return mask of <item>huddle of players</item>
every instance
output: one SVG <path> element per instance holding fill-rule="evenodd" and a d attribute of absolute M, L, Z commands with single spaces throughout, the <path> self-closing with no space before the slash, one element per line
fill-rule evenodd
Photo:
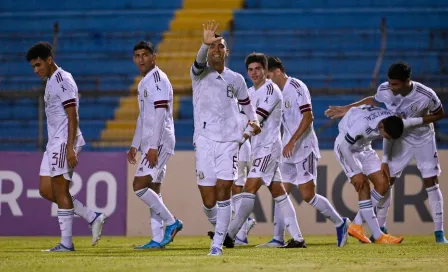
<path fill-rule="evenodd" d="M 274 238 L 262 247 L 306 248 L 289 194 L 293 186 L 297 186 L 304 200 L 336 225 L 337 247 L 345 246 L 349 234 L 366 243 L 397 244 L 404 238 L 388 235 L 385 226 L 392 184 L 412 158 L 416 158 L 427 189 L 435 225 L 436 243 L 447 243 L 443 231 L 443 199 L 437 180 L 440 170 L 431 123 L 444 117 L 443 108 L 436 94 L 428 87 L 410 80 L 410 67 L 403 63 L 393 64 L 389 71 L 389 82 L 381 84 L 375 96 L 344 107 L 331 107 L 325 113 L 332 118 L 343 117 L 339 124 L 339 134 L 335 143 L 335 153 L 344 171 L 354 186 L 359 198 L 359 211 L 352 224 L 348 218 L 341 217 L 326 198 L 316 193 L 317 162 L 320 157 L 317 139 L 312 126 L 313 118 L 310 94 L 303 81 L 286 76 L 282 60 L 254 52 L 246 58 L 246 67 L 253 86 L 248 90 L 243 76 L 225 67 L 225 60 L 229 54 L 226 41 L 216 33 L 218 26 L 214 21 L 203 24 L 203 43 L 191 68 L 194 112 L 194 142 L 196 157 L 196 171 L 198 186 L 203 202 L 204 212 L 215 230 L 211 235 L 213 241 L 208 255 L 219 256 L 223 254 L 223 245 L 230 248 L 237 244 L 247 244 L 247 234 L 255 222 L 250 218 L 255 202 L 255 194 L 265 184 L 275 201 L 274 222 Z M 49 43 L 38 43 L 28 51 L 27 58 L 37 75 L 43 79 L 48 78 L 45 99 L 49 141 L 41 166 L 40 190 L 43 197 L 58 204 L 58 218 L 61 230 L 61 243 L 48 251 L 74 251 L 71 232 L 73 215 L 78 213 L 92 225 L 93 245 L 100 239 L 106 216 L 92 211 L 70 195 L 68 190 L 73 170 L 77 164 L 77 155 L 85 143 L 78 125 L 78 91 L 72 76 L 54 63 Z M 167 161 L 174 153 L 175 140 L 172 110 L 173 90 L 166 74 L 157 67 L 155 50 L 151 42 L 141 41 L 134 46 L 134 62 L 143 76 L 138 88 L 139 115 L 133 140 L 128 155 L 128 162 L 136 164 L 136 154 L 139 148 L 142 154 L 133 183 L 134 192 L 150 209 L 153 240 L 135 249 L 163 248 L 170 243 L 184 225 L 171 213 L 163 202 L 160 191 L 165 174 Z M 380 137 L 384 138 L 385 154 L 381 163 L 370 142 Z M 365 236 L 362 226 L 364 220 L 373 234 L 370 239 Z M 292 238 L 285 243 L 283 238 L 285 227 Z M 388 110 L 376 107 L 376 103 L 385 103 Z M 369 180 L 375 185 L 370 191 Z"/>

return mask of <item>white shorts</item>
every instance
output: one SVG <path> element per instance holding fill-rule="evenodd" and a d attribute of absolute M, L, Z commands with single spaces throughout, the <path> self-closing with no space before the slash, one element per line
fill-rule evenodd
<path fill-rule="evenodd" d="M 263 182 L 266 186 L 270 186 L 271 182 L 275 181 L 276 182 L 282 182 L 282 178 L 281 173 L 279 167 L 280 156 L 276 156 L 272 154 L 270 154 L 263 157 L 255 158 L 252 163 L 249 173 L 248 178 L 261 178 Z"/>
<path fill-rule="evenodd" d="M 410 163 L 413 158 L 416 158 L 417 166 L 421 174 L 422 178 L 427 178 L 437 176 L 439 176 L 441 172 L 440 164 L 437 153 L 435 137 L 432 137 L 423 145 L 419 147 L 414 147 L 408 144 L 402 140 L 395 140 L 392 147 L 391 156 L 391 160 L 388 165 L 391 173 L 391 177 L 400 177 L 402 173 L 406 166 Z"/>
<path fill-rule="evenodd" d="M 39 176 L 48 176 L 53 177 L 63 175 L 65 179 L 70 181 L 73 173 L 73 169 L 68 167 L 66 156 L 67 151 L 66 150 L 66 143 L 62 143 L 61 145 L 57 146 L 45 151 L 41 163 Z M 80 147 L 75 147 L 75 152 L 78 154 L 82 151 L 82 146 L 78 146 Z"/>
<path fill-rule="evenodd" d="M 238 177 L 234 184 L 238 186 L 244 186 L 246 182 L 247 176 L 250 169 L 250 162 L 246 161 L 239 161 L 238 164 Z"/>
<path fill-rule="evenodd" d="M 237 161 L 239 143 L 235 142 L 217 142 L 199 135 L 195 140 L 196 169 L 197 183 L 201 186 L 215 186 L 217 179 L 223 180 L 234 181 L 237 179 Z"/>
<path fill-rule="evenodd" d="M 156 166 L 152 168 L 149 164 L 149 162 L 146 158 L 146 154 L 142 153 L 141 159 L 138 167 L 137 168 L 135 176 L 138 177 L 151 176 L 153 184 L 154 183 L 162 183 L 166 174 L 166 165 L 171 155 L 170 153 L 166 152 L 166 150 L 162 148 L 160 148 L 158 154 L 158 161 Z"/>
<path fill-rule="evenodd" d="M 298 163 L 286 163 L 284 162 L 280 163 L 280 171 L 283 178 L 283 182 L 294 184 L 295 186 L 306 183 L 313 180 L 316 185 L 317 173 L 317 169 L 318 159 L 312 151 L 305 159 Z"/>
<path fill-rule="evenodd" d="M 356 167 L 348 165 L 346 161 L 341 157 L 341 153 L 339 150 L 339 146 L 341 141 L 345 141 L 345 135 L 339 135 L 336 140 L 334 150 L 337 159 L 341 165 L 344 171 L 348 178 L 350 178 L 357 174 L 361 173 L 361 172 L 367 176 L 376 172 L 381 171 L 381 162 L 376 152 L 372 148 L 371 146 L 367 147 L 363 151 L 352 152 L 356 166 L 362 171 L 355 171 Z"/>

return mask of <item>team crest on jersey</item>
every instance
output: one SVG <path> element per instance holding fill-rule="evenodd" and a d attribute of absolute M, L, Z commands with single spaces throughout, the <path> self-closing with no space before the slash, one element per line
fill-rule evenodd
<path fill-rule="evenodd" d="M 147 89 L 145 87 L 144 93 L 144 97 L 147 97 L 148 95 Z"/>
<path fill-rule="evenodd" d="M 234 85 L 232 84 L 228 84 L 227 87 L 227 97 L 232 98 L 234 97 Z"/>
<path fill-rule="evenodd" d="M 290 108 L 291 106 L 291 105 L 290 101 L 286 100 L 288 101 L 285 101 L 285 108 Z"/>
<path fill-rule="evenodd" d="M 417 104 L 413 104 L 411 107 L 411 111 L 414 112 L 416 112 L 418 109 L 418 105 Z"/>

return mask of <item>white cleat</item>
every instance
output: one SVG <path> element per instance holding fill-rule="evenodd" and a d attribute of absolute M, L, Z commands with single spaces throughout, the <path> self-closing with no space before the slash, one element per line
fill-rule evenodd
<path fill-rule="evenodd" d="M 273 239 L 267 243 L 258 245 L 255 247 L 260 248 L 275 248 L 280 247 L 285 245 L 284 241 L 279 241 L 275 239 Z"/>
<path fill-rule="evenodd" d="M 98 216 L 95 219 L 90 225 L 90 227 L 92 231 L 92 246 L 95 246 L 101 238 L 103 227 L 106 221 L 107 216 L 103 213 L 99 214 L 97 212 Z"/>
<path fill-rule="evenodd" d="M 223 250 L 217 247 L 214 247 L 212 246 L 208 255 L 209 256 L 222 256 L 223 252 L 221 251 Z"/>

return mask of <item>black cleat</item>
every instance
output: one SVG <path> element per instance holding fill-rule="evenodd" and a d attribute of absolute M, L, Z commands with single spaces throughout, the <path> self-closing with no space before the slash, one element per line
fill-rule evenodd
<path fill-rule="evenodd" d="M 280 248 L 307 248 L 307 246 L 305 240 L 301 241 L 297 241 L 293 239 L 291 239 L 283 246 L 277 247 Z"/>
<path fill-rule="evenodd" d="M 227 234 L 224 240 L 223 245 L 224 246 L 227 248 L 234 248 L 234 240 L 230 238 L 228 234 Z M 213 240 L 214 236 L 215 233 L 212 231 L 210 231 L 206 234 L 211 238 L 209 239 Z"/>

